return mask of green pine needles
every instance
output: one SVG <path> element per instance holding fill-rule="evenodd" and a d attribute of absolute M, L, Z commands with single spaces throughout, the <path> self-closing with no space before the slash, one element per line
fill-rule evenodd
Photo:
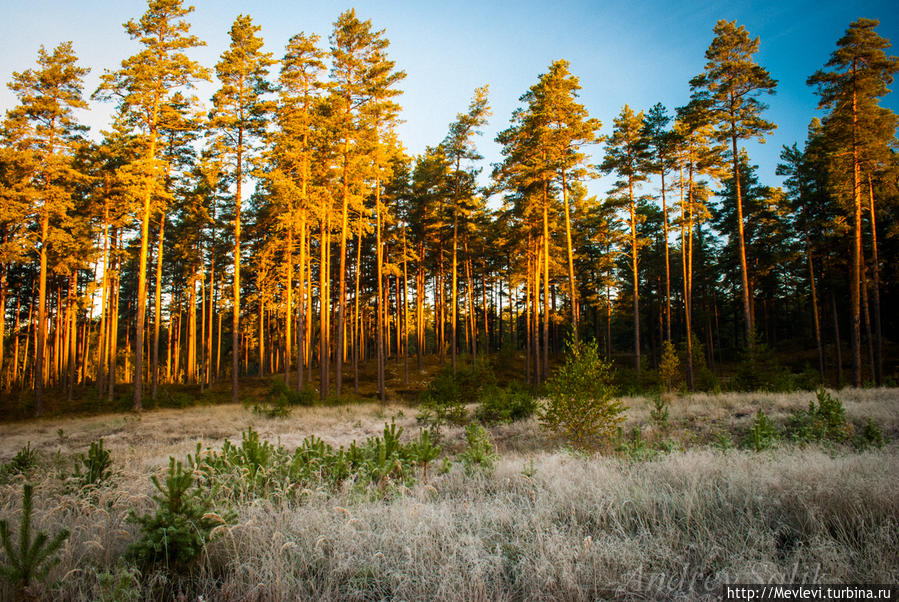
<path fill-rule="evenodd" d="M 131 520 L 140 525 L 141 538 L 131 546 L 130 551 L 139 564 L 146 566 L 163 566 L 176 573 L 183 573 L 191 568 L 195 560 L 213 538 L 215 528 L 224 523 L 225 519 L 213 512 L 212 502 L 208 497 L 204 497 L 195 483 L 192 470 L 183 470 L 182 463 L 170 457 L 168 472 L 163 485 L 157 476 L 152 476 L 152 481 L 159 493 L 152 497 L 157 504 L 156 513 L 139 516 L 131 514 Z"/>
<path fill-rule="evenodd" d="M 574 341 L 570 343 L 565 361 L 547 382 L 548 401 L 538 415 L 544 428 L 562 438 L 574 447 L 582 450 L 595 449 L 607 443 L 615 433 L 626 409 L 614 396 L 615 390 L 611 383 L 610 366 L 602 361 L 595 342 Z"/>
<path fill-rule="evenodd" d="M 81 482 L 82 486 L 87 487 L 95 487 L 99 485 L 110 476 L 112 463 L 111 454 L 108 450 L 104 449 L 102 438 L 97 441 L 91 442 L 87 456 L 81 455 L 76 462 L 73 476 Z"/>
<path fill-rule="evenodd" d="M 20 595 L 24 597 L 25 591 L 35 579 L 40 580 L 45 579 L 49 571 L 58 561 L 54 556 L 69 536 L 69 530 L 63 529 L 51 538 L 41 530 L 32 538 L 33 485 L 26 482 L 23 486 L 22 512 L 19 529 L 18 545 L 15 544 L 7 521 L 0 521 L 0 541 L 6 556 L 6 562 L 0 565 L 0 577 L 14 585 Z"/>

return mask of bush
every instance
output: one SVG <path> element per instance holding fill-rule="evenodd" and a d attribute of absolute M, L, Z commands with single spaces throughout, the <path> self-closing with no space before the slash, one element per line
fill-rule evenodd
<path fill-rule="evenodd" d="M 83 487 L 92 487 L 97 486 L 110 476 L 112 463 L 110 451 L 103 449 L 103 438 L 91 443 L 87 457 L 82 454 L 76 462 L 73 476 L 80 482 Z M 81 471 L 83 466 L 84 472 Z"/>
<path fill-rule="evenodd" d="M 7 463 L 0 466 L 0 481 L 6 481 L 10 476 L 27 473 L 30 470 L 38 465 L 37 452 L 30 445 L 29 441 L 24 448 L 18 451 L 14 457 Z"/>
<path fill-rule="evenodd" d="M 475 418 L 486 424 L 513 422 L 530 417 L 536 410 L 536 400 L 526 388 L 519 384 L 513 383 L 506 387 L 500 387 L 493 385 L 484 387 L 479 394 L 480 405 L 475 412 Z"/>
<path fill-rule="evenodd" d="M 673 389 L 677 388 L 680 374 L 679 365 L 679 361 L 675 347 L 671 342 L 666 340 L 662 345 L 662 355 L 659 367 L 659 376 L 661 381 L 665 388 L 666 392 L 670 393 Z"/>
<path fill-rule="evenodd" d="M 692 354 L 693 382 L 695 390 L 707 392 L 720 393 L 721 387 L 720 383 L 717 377 L 708 366 L 706 359 L 705 345 L 694 332 L 692 339 Z M 679 349 L 686 358 L 686 342 L 680 344 Z"/>
<path fill-rule="evenodd" d="M 130 547 L 130 553 L 143 566 L 162 566 L 175 573 L 183 573 L 190 569 L 198 556 L 213 537 L 213 530 L 227 520 L 214 513 L 210 496 L 204 496 L 195 484 L 192 471 L 185 471 L 180 463 L 170 456 L 168 473 L 164 486 L 155 475 L 151 479 L 159 494 L 152 496 L 157 505 L 155 513 L 138 516 L 132 512 L 130 519 L 140 525 L 141 538 Z"/>
<path fill-rule="evenodd" d="M 369 437 L 363 444 L 352 443 L 347 447 L 334 448 L 315 436 L 306 437 L 298 448 L 291 453 L 283 447 L 260 439 L 256 431 L 249 429 L 242 436 L 241 444 L 237 447 L 226 440 L 220 452 L 208 449 L 203 451 L 198 443 L 196 456 L 188 458 L 188 462 L 197 474 L 202 475 L 203 488 L 228 494 L 231 500 L 243 498 L 284 498 L 322 487 L 335 490 L 348 482 L 361 491 L 367 492 L 371 484 L 381 493 L 392 483 L 411 483 L 418 467 L 426 478 L 430 464 L 442 453 L 433 431 L 421 430 L 417 438 L 405 444 L 400 441 L 404 429 L 392 422 L 384 425 L 382 436 Z"/>
<path fill-rule="evenodd" d="M 621 403 L 613 398 L 615 390 L 611 383 L 610 366 L 601 360 L 595 342 L 588 343 L 577 341 L 569 344 L 565 361 L 546 383 L 548 398 L 538 414 L 544 428 L 565 440 L 574 447 L 583 450 L 596 448 L 607 443 L 614 434 L 618 425 L 624 418 L 623 414 L 626 409 Z"/>
<path fill-rule="evenodd" d="M 459 363 L 454 377 L 451 366 L 447 365 L 433 378 L 421 396 L 422 404 L 417 420 L 436 429 L 445 424 L 465 424 L 470 420 L 465 404 L 478 400 L 482 391 L 496 389 L 496 378 L 487 358 L 471 363 Z"/>
<path fill-rule="evenodd" d="M 273 418 L 289 416 L 292 406 L 311 406 L 315 404 L 316 398 L 315 392 L 307 387 L 302 388 L 299 392 L 291 388 L 280 377 L 276 377 L 271 380 L 269 391 L 265 400 L 253 406 L 253 411 Z"/>
<path fill-rule="evenodd" d="M 844 407 L 839 399 L 830 395 L 825 389 L 821 388 L 816 393 L 818 405 L 812 400 L 807 411 L 794 411 L 786 424 L 786 435 L 796 443 L 808 443 L 826 441 L 839 442 L 845 442 L 851 437 L 852 427 L 846 420 Z"/>
<path fill-rule="evenodd" d="M 855 441 L 856 448 L 864 449 L 871 447 L 882 448 L 884 444 L 884 438 L 881 430 L 869 417 L 865 425 L 861 430 Z"/>
<path fill-rule="evenodd" d="M 654 426 L 660 430 L 665 431 L 669 428 L 669 404 L 660 396 L 656 396 L 653 401 L 653 407 L 650 411 L 650 418 Z"/>
<path fill-rule="evenodd" d="M 40 531 L 32 539 L 31 526 L 33 503 L 33 485 L 26 482 L 23 486 L 23 498 L 18 540 L 18 546 L 15 546 L 6 520 L 0 521 L 0 541 L 7 557 L 6 564 L 0 564 L 0 576 L 14 586 L 21 597 L 25 600 L 25 594 L 33 579 L 43 580 L 52 566 L 59 560 L 53 557 L 69 536 L 69 532 L 64 529 L 50 539 L 46 533 Z"/>
<path fill-rule="evenodd" d="M 478 470 L 487 471 L 492 471 L 498 458 L 495 447 L 491 440 L 486 430 L 481 426 L 477 424 L 471 424 L 466 427 L 466 436 L 467 446 L 460 455 L 461 460 L 467 473 L 472 474 Z"/>
<path fill-rule="evenodd" d="M 774 424 L 768 417 L 763 410 L 759 409 L 757 413 L 752 426 L 747 435 L 746 442 L 748 446 L 758 452 L 771 448 L 775 443 L 777 439 L 777 433 Z"/>

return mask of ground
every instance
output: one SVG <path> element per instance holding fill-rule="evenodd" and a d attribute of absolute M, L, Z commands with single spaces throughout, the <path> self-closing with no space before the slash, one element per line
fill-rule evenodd
<path fill-rule="evenodd" d="M 314 599 L 679 599 L 716 598 L 725 582 L 897 583 L 899 574 L 899 389 L 835 391 L 857 431 L 870 417 L 888 440 L 882 448 L 858 449 L 852 445 L 780 443 L 761 453 L 739 446 L 760 408 L 781 428 L 795 409 L 807 409 L 814 393 L 671 396 L 668 430 L 650 420 L 651 399 L 631 398 L 619 450 L 590 455 L 572 451 L 544 432 L 534 418 L 488 429 L 500 457 L 494 470 L 465 471 L 461 464 L 383 488 L 311 487 L 298 492 L 232 496 L 226 505 L 234 513 L 195 563 L 180 576 L 163 567 L 136 569 L 126 553 L 140 532 L 128 513 L 146 514 L 155 506 L 150 476 L 166 468 L 170 456 L 182 461 L 201 444 L 219 450 L 225 438 L 236 444 L 250 426 L 264 439 L 292 451 L 312 434 L 336 448 L 377 435 L 391 419 L 404 430 L 404 440 L 419 433 L 415 407 L 372 403 L 329 407 L 296 407 L 287 418 L 268 418 L 244 406 L 227 404 L 79 417 L 48 418 L 0 425 L 0 461 L 7 462 L 27 444 L 38 453 L 39 465 L 23 475 L 6 475 L 0 487 L 0 516 L 17 532 L 23 480 L 35 482 L 34 527 L 51 534 L 65 526 L 71 533 L 47 579 L 28 591 L 56 599 L 124 599 L 128 596 L 249 600 Z M 103 486 L 87 491 L 72 485 L 73 459 L 100 437 L 111 454 L 114 474 Z M 465 448 L 463 427 L 442 427 L 442 456 L 454 460 Z M 0 599 L 13 595 L 13 588 L 3 584 Z"/>

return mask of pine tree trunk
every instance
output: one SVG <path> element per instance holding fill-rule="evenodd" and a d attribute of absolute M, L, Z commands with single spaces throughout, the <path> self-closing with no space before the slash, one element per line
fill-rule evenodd
<path fill-rule="evenodd" d="M 386 401 L 384 362 L 384 329 L 383 318 L 386 310 L 383 305 L 384 297 L 382 284 L 383 280 L 382 266 L 383 262 L 383 251 L 381 241 L 381 220 L 380 193 L 380 181 L 378 180 L 376 187 L 376 197 L 375 201 L 376 215 L 376 257 L 377 265 L 376 269 L 378 298 L 377 303 L 376 335 L 377 357 L 377 382 L 379 397 L 382 403 Z"/>
<path fill-rule="evenodd" d="M 403 244 L 403 357 L 404 385 L 409 385 L 408 366 L 409 314 L 408 291 L 408 280 L 406 239 L 405 222 L 403 222 L 402 232 Z"/>
<path fill-rule="evenodd" d="M 807 258 L 809 267 L 809 271 L 813 306 L 813 318 L 818 355 L 819 365 L 819 372 L 822 384 L 824 380 L 824 358 L 820 325 L 817 296 L 813 261 L 808 233 L 805 238 Z"/>
<path fill-rule="evenodd" d="M 665 260 L 665 336 L 667 341 L 671 342 L 671 296 L 670 273 L 669 243 L 668 220 L 665 179 L 665 170 L 660 171 L 661 181 L 661 194 L 663 214 L 663 229 Z"/>
<path fill-rule="evenodd" d="M 350 106 L 350 97 L 346 96 L 344 143 L 342 173 L 342 196 L 341 229 L 338 278 L 339 282 L 338 297 L 337 326 L 335 335 L 337 339 L 336 344 L 336 392 L 339 397 L 342 392 L 342 375 L 344 348 L 344 334 L 346 295 L 346 247 L 348 223 L 349 184 L 348 180 L 349 168 Z"/>
<path fill-rule="evenodd" d="M 689 206 L 684 203 L 683 166 L 681 163 L 681 179 L 680 186 L 682 222 L 681 234 L 682 242 L 681 246 L 683 269 L 684 303 L 684 312 L 686 335 L 686 368 L 687 386 L 690 391 L 694 390 L 694 384 L 692 345 L 692 254 L 687 248 L 692 246 L 692 215 L 693 193 L 693 164 L 691 160 L 690 168 L 688 200 Z"/>
<path fill-rule="evenodd" d="M 260 378 L 264 376 L 265 356 L 265 302 L 263 292 L 260 291 L 259 305 L 258 310 L 258 374 Z"/>
<path fill-rule="evenodd" d="M 137 313 L 135 336 L 135 363 L 133 373 L 133 409 L 139 412 L 142 408 L 143 386 L 143 351 L 147 294 L 147 268 L 149 241 L 150 207 L 153 186 L 152 179 L 146 174 L 146 182 L 143 197 L 143 203 L 141 225 L 141 242 L 139 260 L 139 267 Z M 148 168 L 155 162 L 156 156 L 158 115 L 160 107 L 160 99 L 157 93 L 155 98 L 149 124 L 150 134 L 150 142 L 146 156 L 146 161 Z"/>
<path fill-rule="evenodd" d="M 41 238 L 38 307 L 38 316 L 37 339 L 35 346 L 35 357 L 33 370 L 35 377 L 34 393 L 35 397 L 35 414 L 40 417 L 44 411 L 44 403 L 43 399 L 45 375 L 44 365 L 45 361 L 47 332 L 46 331 L 47 310 L 46 306 L 47 290 L 47 245 L 49 225 L 49 216 L 45 207 L 41 220 Z"/>
<path fill-rule="evenodd" d="M 425 271 L 425 252 L 424 243 L 420 242 L 419 247 L 416 286 L 416 326 L 417 330 L 416 339 L 417 368 L 420 373 L 423 369 L 423 355 L 425 352 L 425 337 L 424 306 L 426 282 Z"/>
<path fill-rule="evenodd" d="M 4 379 L 4 375 L 8 372 L 4 370 L 5 350 L 4 344 L 6 335 L 5 327 L 6 328 L 7 283 L 7 266 L 4 264 L 0 266 L 0 390 L 3 390 L 4 386 L 9 387 L 9 382 L 8 378 Z M 4 231 L 3 243 L 6 243 L 7 239 L 6 231 Z"/>
<path fill-rule="evenodd" d="M 543 267 L 543 325 L 543 376 L 544 380 L 549 376 L 549 346 L 550 342 L 549 331 L 550 299 L 549 290 L 549 246 L 550 242 L 549 233 L 548 206 L 549 202 L 548 195 L 548 183 L 545 179 L 543 182 Z"/>
<path fill-rule="evenodd" d="M 467 297 L 467 310 L 468 328 L 471 336 L 470 347 L 473 362 L 477 359 L 477 338 L 476 315 L 473 299 L 473 285 L 471 269 L 471 260 L 468 247 L 468 241 L 466 237 L 464 247 L 466 256 L 465 267 L 466 271 Z"/>
<path fill-rule="evenodd" d="M 532 342 L 531 299 L 531 287 L 533 268 L 533 263 L 531 255 L 531 235 L 529 231 L 528 237 L 527 260 L 527 267 L 525 281 L 524 301 L 526 317 L 525 320 L 526 324 L 525 328 L 526 368 L 527 382 L 530 384 L 536 384 L 536 379 L 532 380 Z"/>
<path fill-rule="evenodd" d="M 292 356 L 292 328 L 293 316 L 292 297 L 293 291 L 292 287 L 293 265 L 293 223 L 288 228 L 288 230 L 285 253 L 286 257 L 285 262 L 285 316 L 284 375 L 285 386 L 289 388 L 290 382 L 290 363 Z"/>
<path fill-rule="evenodd" d="M 18 369 L 19 363 L 20 327 L 21 294 L 16 294 L 16 301 L 15 318 L 13 332 L 14 340 L 11 375 L 7 383 L 6 391 L 11 389 L 20 386 L 18 381 L 19 373 Z"/>
<path fill-rule="evenodd" d="M 453 376 L 455 378 L 457 366 L 457 318 L 458 306 L 457 283 L 457 255 L 458 245 L 457 241 L 458 221 L 458 203 L 457 192 L 454 196 L 453 230 L 452 269 L 451 283 L 452 289 L 451 328 L 451 361 Z"/>
<path fill-rule="evenodd" d="M 754 343 L 754 327 L 750 302 L 750 292 L 744 233 L 744 226 L 741 183 L 737 145 L 737 135 L 731 135 L 733 161 L 733 173 L 736 196 L 737 222 L 738 232 L 738 246 L 740 258 L 743 299 L 747 346 L 751 347 Z M 731 132 L 735 130 L 735 124 L 731 120 Z"/>
<path fill-rule="evenodd" d="M 235 195 L 234 248 L 234 258 L 232 325 L 232 368 L 231 373 L 232 395 L 232 403 L 239 403 L 239 383 L 238 385 L 240 354 L 240 302 L 241 228 L 242 182 L 243 137 L 244 133 L 242 126 L 238 130 L 238 137 L 236 151 L 236 191 Z"/>
<path fill-rule="evenodd" d="M 187 384 L 195 384 L 197 375 L 196 366 L 196 304 L 196 275 L 194 272 L 189 279 L 189 286 L 187 316 L 188 321 L 186 334 L 187 338 L 186 379 Z"/>
<path fill-rule="evenodd" d="M 71 403 L 73 398 L 73 392 L 76 380 L 77 348 L 77 304 L 76 304 L 78 285 L 78 270 L 76 268 L 71 277 L 71 282 L 70 295 L 68 299 L 68 325 L 67 364 L 68 371 L 67 378 L 67 401 Z M 5 321 L 5 311 L 2 317 L 1 321 Z M 4 304 L 0 303 L 0 308 L 5 308 Z"/>
<path fill-rule="evenodd" d="M 634 327 L 635 368 L 638 375 L 640 374 L 641 368 L 640 331 L 639 290 L 638 263 L 638 244 L 635 203 L 633 191 L 633 178 L 629 176 L 628 180 L 629 192 L 629 208 L 631 231 L 631 263 L 633 282 Z"/>
<path fill-rule="evenodd" d="M 297 321 L 297 380 L 296 391 L 301 393 L 303 386 L 305 356 L 305 339 L 306 335 L 305 326 L 305 283 L 306 235 L 305 208 L 301 216 L 300 233 L 300 249 L 298 283 L 298 289 L 297 308 L 298 312 Z"/>
<path fill-rule="evenodd" d="M 565 215 L 566 238 L 569 284 L 569 291 L 571 307 L 572 325 L 572 335 L 574 340 L 579 340 L 579 317 L 573 259 L 573 248 L 571 230 L 571 225 L 570 208 L 568 195 L 567 176 L 567 170 L 562 169 L 562 184 L 563 200 Z"/>
<path fill-rule="evenodd" d="M 858 136 L 859 138 L 857 92 L 853 87 L 852 102 L 852 116 L 853 120 L 852 135 L 853 180 L 853 239 L 851 256 L 852 266 L 850 272 L 851 338 L 853 362 L 853 378 L 852 383 L 854 387 L 860 387 L 862 382 L 860 321 L 861 311 L 860 306 L 861 256 L 862 243 L 861 230 L 861 201 L 860 162 Z M 856 68 L 854 63 L 852 81 L 856 82 Z"/>
<path fill-rule="evenodd" d="M 352 351 L 353 361 L 354 393 L 359 394 L 359 355 L 361 347 L 359 343 L 363 335 L 362 334 L 360 316 L 360 292 L 361 258 L 362 232 L 361 227 L 357 233 L 354 284 L 354 299 L 353 332 L 354 343 Z"/>
<path fill-rule="evenodd" d="M 880 388 L 883 384 L 883 372 L 882 329 L 880 295 L 879 263 L 875 207 L 872 178 L 868 174 L 870 209 L 870 218 L 872 234 L 873 285 L 874 324 L 875 338 L 875 360 L 874 365 L 875 385 Z"/>
<path fill-rule="evenodd" d="M 164 232 L 166 217 L 164 210 L 160 217 L 160 221 L 157 252 L 157 262 L 155 290 L 155 313 L 154 328 L 151 396 L 154 402 L 157 398 L 159 363 L 159 345 L 161 314 L 161 296 L 163 261 L 163 252 Z"/>
<path fill-rule="evenodd" d="M 117 363 L 117 353 L 119 318 L 119 314 L 121 290 L 121 262 L 117 259 L 115 263 L 111 293 L 111 310 L 109 330 L 109 350 L 108 355 L 109 361 L 107 393 L 107 400 L 111 403 L 114 399 L 114 389 L 116 381 Z M 113 235 L 113 248 L 121 248 L 121 232 L 119 231 Z"/>
<path fill-rule="evenodd" d="M 320 398 L 324 401 L 329 395 L 329 370 L 330 364 L 329 317 L 330 295 L 328 288 L 329 279 L 328 262 L 328 257 L 330 253 L 329 225 L 327 216 L 322 222 L 320 252 L 320 283 L 319 287 L 320 323 L 320 342 L 319 353 L 320 375 Z"/>

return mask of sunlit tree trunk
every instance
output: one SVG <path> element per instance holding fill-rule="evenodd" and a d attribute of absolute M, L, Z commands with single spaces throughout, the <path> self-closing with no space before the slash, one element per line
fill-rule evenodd
<path fill-rule="evenodd" d="M 155 313 L 153 343 L 152 382 L 151 398 L 155 401 L 157 398 L 159 363 L 159 344 L 161 317 L 161 296 L 162 282 L 164 233 L 166 217 L 164 210 L 160 217 L 157 252 L 156 280 L 155 287 L 155 305 L 154 309 Z"/>
<path fill-rule="evenodd" d="M 874 310 L 875 352 L 874 373 L 876 386 L 880 387 L 883 383 L 883 372 L 882 331 L 880 293 L 880 281 L 875 204 L 872 179 L 869 173 L 868 177 L 870 208 L 870 220 L 872 233 L 873 273 L 873 300 Z"/>
<path fill-rule="evenodd" d="M 807 232 L 805 237 L 806 247 L 806 251 L 809 269 L 813 309 L 813 321 L 814 325 L 819 364 L 819 371 L 822 383 L 824 380 L 824 358 L 822 341 L 820 324 L 814 267 L 809 238 Z"/>

